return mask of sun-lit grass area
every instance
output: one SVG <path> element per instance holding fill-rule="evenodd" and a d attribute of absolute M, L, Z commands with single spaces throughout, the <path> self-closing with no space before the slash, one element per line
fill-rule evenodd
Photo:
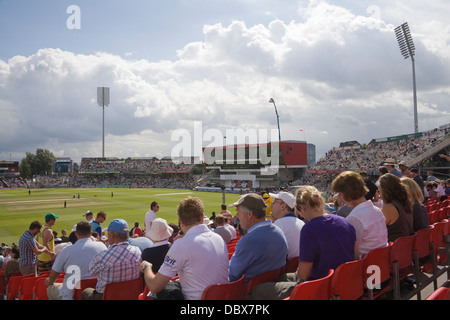
<path fill-rule="evenodd" d="M 66 229 L 69 233 L 75 224 L 84 219 L 83 214 L 88 210 L 92 211 L 95 217 L 97 212 L 102 211 L 106 212 L 107 218 L 102 227 L 107 228 L 109 222 L 116 218 L 124 218 L 128 223 L 130 228 L 134 227 L 134 222 L 138 222 L 143 228 L 145 214 L 150 208 L 150 202 L 157 201 L 160 205 L 160 209 L 157 214 L 158 217 L 165 219 L 169 222 L 178 223 L 176 211 L 180 200 L 189 196 L 199 197 L 203 202 L 205 209 L 205 216 L 209 217 L 213 211 L 219 214 L 222 201 L 222 193 L 208 192 L 200 192 L 184 189 L 110 189 L 106 188 L 102 189 L 94 188 L 90 189 L 32 189 L 30 195 L 27 189 L 0 189 L 0 241 L 9 244 L 13 242 L 18 243 L 20 236 L 29 226 L 32 221 L 37 220 L 44 224 L 44 216 L 51 211 L 59 217 L 53 229 L 61 235 L 61 229 Z M 225 203 L 230 204 L 236 201 L 240 195 L 226 193 Z M 235 208 L 231 212 L 235 215 Z"/>

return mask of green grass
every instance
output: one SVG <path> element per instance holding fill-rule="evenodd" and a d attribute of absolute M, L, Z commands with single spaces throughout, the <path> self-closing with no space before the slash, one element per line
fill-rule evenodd
<path fill-rule="evenodd" d="M 160 205 L 160 209 L 157 213 L 158 217 L 165 219 L 170 223 L 178 223 L 176 211 L 180 200 L 190 196 L 199 197 L 203 202 L 205 210 L 205 216 L 209 217 L 213 211 L 219 214 L 222 201 L 222 193 L 202 192 L 195 192 L 190 190 L 168 189 L 94 189 L 33 189 L 29 195 L 28 190 L 22 189 L 11 190 L 7 189 L 0 189 L 0 241 L 9 245 L 13 242 L 18 243 L 20 236 L 29 226 L 32 221 L 37 220 L 44 224 L 44 216 L 51 211 L 59 217 L 53 228 L 61 235 L 61 229 L 66 229 L 69 233 L 75 224 L 84 219 L 83 214 L 88 210 L 92 211 L 95 217 L 98 211 L 105 211 L 108 217 L 101 227 L 106 228 L 111 220 L 117 218 L 122 218 L 126 220 L 130 229 L 134 226 L 134 222 L 139 222 L 140 226 L 144 226 L 144 216 L 149 209 L 151 201 L 157 201 Z M 225 204 L 234 203 L 240 196 L 236 194 L 226 194 Z M 63 207 L 66 200 L 66 208 Z"/>

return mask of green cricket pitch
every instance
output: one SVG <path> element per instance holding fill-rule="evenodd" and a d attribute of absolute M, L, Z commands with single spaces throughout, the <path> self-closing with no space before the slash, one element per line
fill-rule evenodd
<path fill-rule="evenodd" d="M 66 229 L 69 234 L 75 224 L 84 219 L 83 214 L 89 210 L 93 212 L 95 217 L 97 212 L 104 211 L 108 215 L 106 220 L 101 227 L 106 229 L 110 221 L 117 218 L 125 219 L 131 229 L 135 222 L 139 222 L 140 226 L 144 227 L 144 216 L 149 209 L 151 201 L 158 201 L 160 208 L 156 216 L 165 219 L 170 223 L 178 223 L 177 208 L 180 201 L 189 196 L 194 196 L 199 198 L 203 201 L 206 217 L 210 217 L 213 212 L 220 213 L 223 200 L 223 193 L 194 191 L 187 189 L 166 189 L 148 188 L 144 189 L 138 188 L 134 189 L 116 188 L 76 188 L 72 189 L 31 189 L 30 194 L 28 189 L 0 189 L 0 241 L 9 245 L 13 242 L 17 244 L 22 233 L 27 230 L 31 222 L 37 220 L 44 224 L 44 217 L 47 213 L 52 212 L 59 217 L 52 229 L 58 232 L 59 237 L 62 229 Z M 225 193 L 225 202 L 228 206 L 239 198 L 238 194 Z M 235 208 L 231 212 L 235 215 Z"/>

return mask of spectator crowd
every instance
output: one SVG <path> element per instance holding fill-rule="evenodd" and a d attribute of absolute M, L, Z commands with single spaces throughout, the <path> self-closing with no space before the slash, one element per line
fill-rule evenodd
<path fill-rule="evenodd" d="M 158 217 L 159 203 L 154 201 L 146 214 L 143 229 L 136 222 L 133 228 L 123 219 L 115 219 L 108 223 L 107 233 L 102 229 L 108 215 L 100 210 L 94 219 L 93 212 L 85 212 L 86 219 L 76 224 L 70 235 L 59 238 L 53 229 L 58 217 L 51 212 L 44 217 L 44 222 L 32 221 L 16 244 L 2 244 L 1 266 L 6 282 L 12 274 L 32 275 L 48 272 L 46 283 L 49 299 L 73 300 L 73 276 L 76 272 L 80 280 L 95 278 L 97 284 L 82 291 L 82 298 L 88 300 L 102 300 L 108 284 L 142 278 L 147 289 L 146 296 L 155 299 L 201 299 L 204 289 L 213 284 L 224 284 L 245 278 L 246 285 L 252 279 L 271 270 L 283 270 L 289 260 L 296 259 L 296 268 L 290 272 L 280 272 L 276 280 L 259 285 L 247 293 L 247 299 L 286 299 L 299 283 L 322 278 L 343 263 L 361 259 L 372 250 L 385 247 L 398 238 L 411 235 L 430 225 L 425 205 L 428 201 L 446 201 L 450 196 L 450 180 L 436 178 L 431 170 L 426 177 L 419 176 L 417 168 L 408 168 L 406 162 L 446 138 L 449 129 L 431 131 L 426 135 L 399 140 L 347 146 L 331 151 L 310 169 L 318 171 L 332 169 L 337 172 L 325 182 L 314 175 L 305 178 L 303 185 L 292 189 L 244 193 L 236 202 L 223 207 L 217 216 L 206 217 L 201 199 L 194 197 L 183 199 L 177 207 L 177 223 L 171 223 Z M 58 183 L 74 186 L 109 185 L 184 187 L 193 184 L 192 166 L 165 161 L 148 160 L 124 161 L 115 159 L 103 160 L 90 158 L 83 161 L 78 175 L 72 176 L 38 177 L 35 183 L 43 185 Z M 237 209 L 234 218 L 227 207 Z M 88 174 L 98 171 L 111 171 L 105 174 Z"/>

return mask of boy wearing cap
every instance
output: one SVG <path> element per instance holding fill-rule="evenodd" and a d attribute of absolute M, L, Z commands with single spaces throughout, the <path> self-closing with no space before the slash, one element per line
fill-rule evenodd
<path fill-rule="evenodd" d="M 126 221 L 122 219 L 115 219 L 108 225 L 108 241 L 110 245 L 108 249 L 97 254 L 92 260 L 89 265 L 89 271 L 93 276 L 97 277 L 97 284 L 95 289 L 91 288 L 85 289 L 82 294 L 83 300 L 101 300 L 106 285 L 110 283 L 119 282 L 136 279 L 140 276 L 139 270 L 139 266 L 141 262 L 141 250 L 136 246 L 132 245 L 127 241 L 129 234 L 128 225 Z"/>
<path fill-rule="evenodd" d="M 273 223 L 281 229 L 286 237 L 288 248 L 288 259 L 300 256 L 299 255 L 300 235 L 301 230 L 304 225 L 304 222 L 296 217 L 294 213 L 295 203 L 295 199 L 294 195 L 288 192 L 280 192 L 277 194 L 268 193 L 273 200 L 271 205 L 272 209 L 271 216 Z"/>
<path fill-rule="evenodd" d="M 38 243 L 47 248 L 50 252 L 54 253 L 54 246 L 55 248 L 54 238 L 53 234 L 52 227 L 55 223 L 56 219 L 60 218 L 53 213 L 48 213 L 45 217 L 45 223 L 41 232 L 38 234 L 37 239 Z M 50 271 L 53 264 L 53 256 L 45 252 L 38 255 L 39 267 L 39 272 Z"/>
<path fill-rule="evenodd" d="M 93 218 L 93 214 L 92 212 L 88 210 L 84 215 L 83 215 L 88 222 L 91 223 L 95 220 Z"/>
<path fill-rule="evenodd" d="M 250 193 L 240 197 L 238 201 L 228 206 L 237 208 L 237 216 L 243 229 L 247 230 L 247 234 L 239 240 L 236 246 L 236 250 L 229 263 L 229 274 L 230 281 L 237 281 L 244 273 L 246 276 L 246 280 L 253 278 L 263 273 L 283 267 L 286 263 L 288 254 L 286 239 L 281 229 L 273 224 L 270 220 L 266 220 L 266 203 L 262 197 L 254 193 Z"/>

